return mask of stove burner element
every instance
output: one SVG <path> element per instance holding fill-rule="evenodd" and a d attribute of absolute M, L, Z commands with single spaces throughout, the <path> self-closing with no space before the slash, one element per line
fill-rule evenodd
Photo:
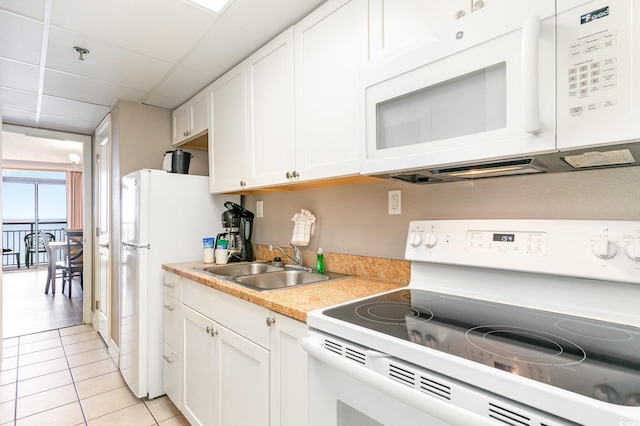
<path fill-rule="evenodd" d="M 577 336 L 613 342 L 621 342 L 630 340 L 634 337 L 628 332 L 623 330 L 596 324 L 572 320 L 561 320 L 556 322 L 556 327 L 561 330 Z"/>
<path fill-rule="evenodd" d="M 560 366 L 575 365 L 586 359 L 586 353 L 580 346 L 568 340 L 555 335 L 526 328 L 501 325 L 474 326 L 465 333 L 466 340 L 477 348 L 493 355 L 510 360 L 528 364 Z"/>
<path fill-rule="evenodd" d="M 391 302 L 377 302 L 362 304 L 355 308 L 355 312 L 359 317 L 369 321 L 387 324 L 403 325 L 428 321 L 433 317 L 433 313 L 429 310 L 423 307 L 413 307 L 409 306 L 405 303 Z"/>

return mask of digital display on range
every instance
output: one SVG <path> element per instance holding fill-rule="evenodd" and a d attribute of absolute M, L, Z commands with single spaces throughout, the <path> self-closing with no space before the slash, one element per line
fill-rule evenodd
<path fill-rule="evenodd" d="M 497 234 L 493 234 L 493 241 L 500 242 L 514 242 L 515 238 L 515 234 L 511 234 L 495 233 Z"/>

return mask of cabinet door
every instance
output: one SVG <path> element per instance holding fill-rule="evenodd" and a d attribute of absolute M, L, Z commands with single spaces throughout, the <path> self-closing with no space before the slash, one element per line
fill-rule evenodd
<path fill-rule="evenodd" d="M 183 397 L 182 412 L 191 425 L 212 426 L 217 426 L 216 406 L 215 401 L 219 400 L 215 363 L 216 355 L 216 340 L 214 333 L 214 323 L 209 319 L 183 305 L 184 336 L 183 359 Z"/>
<path fill-rule="evenodd" d="M 222 426 L 236 426 L 240 425 L 263 426 L 269 426 L 269 352 L 263 348 L 224 327 L 217 325 L 218 337 L 220 347 L 217 365 L 219 376 L 219 390 L 215 393 L 220 396 L 219 411 L 219 422 L 214 424 Z"/>
<path fill-rule="evenodd" d="M 209 126 L 208 122 L 207 103 L 207 96 L 210 90 L 204 90 L 196 95 L 190 102 L 190 137 L 200 134 L 207 130 Z"/>
<path fill-rule="evenodd" d="M 190 126 L 190 112 L 188 103 L 181 106 L 172 112 L 172 144 L 175 145 L 179 144 L 187 139 Z"/>
<path fill-rule="evenodd" d="M 165 343 L 163 354 L 164 363 L 163 376 L 164 390 L 166 394 L 178 409 L 182 410 L 182 396 L 181 379 L 182 363 L 180 355 L 171 347 Z"/>
<path fill-rule="evenodd" d="M 295 169 L 294 70 L 293 28 L 290 28 L 251 56 L 246 60 L 249 119 L 248 132 L 249 184 L 254 187 L 285 183 L 291 179 L 287 175 L 292 176 Z"/>
<path fill-rule="evenodd" d="M 276 320 L 271 326 L 271 424 L 283 426 L 304 426 L 308 424 L 308 354 L 301 346 L 300 341 L 307 333 L 308 328 L 306 324 L 276 313 L 272 313 L 272 318 Z"/>
<path fill-rule="evenodd" d="M 182 332 L 183 328 L 182 311 L 182 303 L 172 297 L 165 294 L 164 305 L 164 341 L 180 354 L 182 354 L 182 348 L 183 336 Z"/>
<path fill-rule="evenodd" d="M 302 181 L 355 174 L 359 173 L 359 77 L 360 67 L 368 58 L 367 0 L 329 0 L 295 26 L 296 124 L 296 165 Z"/>
<path fill-rule="evenodd" d="M 243 189 L 246 185 L 246 166 L 247 162 L 246 147 L 246 97 L 244 67 L 244 63 L 239 65 L 214 82 L 211 87 L 211 126 L 209 134 L 209 162 L 212 193 L 223 192 Z"/>

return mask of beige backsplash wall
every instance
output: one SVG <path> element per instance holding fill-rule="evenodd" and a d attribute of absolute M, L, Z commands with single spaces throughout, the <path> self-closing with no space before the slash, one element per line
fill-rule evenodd
<path fill-rule="evenodd" d="M 409 221 L 424 219 L 510 218 L 521 219 L 591 219 L 640 220 L 640 166 L 620 169 L 576 172 L 562 174 L 488 179 L 471 182 L 451 183 L 420 186 L 392 181 L 386 181 L 339 187 L 268 193 L 244 196 L 243 205 L 251 211 L 256 212 L 256 201 L 262 200 L 264 204 L 264 218 L 255 218 L 253 240 L 255 244 L 287 245 L 293 230 L 292 216 L 303 208 L 310 210 L 317 216 L 316 232 L 305 252 L 305 264 L 313 261 L 313 253 L 320 247 L 330 252 L 403 260 L 406 235 Z M 401 189 L 401 215 L 388 215 L 387 210 L 387 192 L 393 189 Z"/>

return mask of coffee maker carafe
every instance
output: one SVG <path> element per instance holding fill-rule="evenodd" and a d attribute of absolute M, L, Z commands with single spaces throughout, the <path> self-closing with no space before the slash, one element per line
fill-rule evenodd
<path fill-rule="evenodd" d="M 228 248 L 231 254 L 229 260 L 230 262 L 247 261 L 251 261 L 255 260 L 252 249 L 251 240 L 253 222 L 254 214 L 243 207 L 233 202 L 228 201 L 223 204 L 228 210 L 223 213 L 221 218 L 223 227 L 225 231 L 222 238 L 229 241 Z"/>

